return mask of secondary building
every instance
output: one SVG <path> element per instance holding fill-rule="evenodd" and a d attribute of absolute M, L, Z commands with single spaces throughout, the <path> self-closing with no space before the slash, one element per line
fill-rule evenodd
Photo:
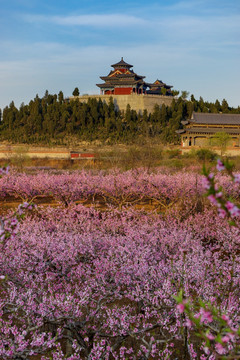
<path fill-rule="evenodd" d="M 177 130 L 177 132 L 181 137 L 181 143 L 183 147 L 199 146 L 200 147 L 212 145 L 216 145 L 214 138 L 214 135 L 219 132 L 223 132 L 229 134 L 231 138 L 227 146 L 234 147 L 240 147 L 240 114 L 227 114 L 205 113 L 197 113 L 193 112 L 191 119 L 182 122 L 184 129 Z"/>

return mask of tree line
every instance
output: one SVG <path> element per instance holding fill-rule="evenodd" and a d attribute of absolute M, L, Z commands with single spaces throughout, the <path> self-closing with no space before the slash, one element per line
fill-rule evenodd
<path fill-rule="evenodd" d="M 49 94 L 47 90 L 41 99 L 38 95 L 26 105 L 22 103 L 18 109 L 13 102 L 12 102 L 0 112 L 2 119 L 0 123 L 0 140 L 7 140 L 13 142 L 66 145 L 72 139 L 90 141 L 98 140 L 102 142 L 115 143 L 121 142 L 126 143 L 138 142 L 143 143 L 150 138 L 157 138 L 163 143 L 178 144 L 179 138 L 175 131 L 181 127 L 181 121 L 190 118 L 193 111 L 198 112 L 221 113 L 240 113 L 240 107 L 236 108 L 230 107 L 225 99 L 220 103 L 217 99 L 215 103 L 204 101 L 201 96 L 197 101 L 192 94 L 188 101 L 185 92 L 177 99 L 173 98 L 171 106 L 160 105 L 155 105 L 153 112 L 149 114 L 145 109 L 142 114 L 131 109 L 129 104 L 124 112 L 116 109 L 112 97 L 108 104 L 99 99 L 89 98 L 87 103 L 81 103 L 77 100 L 71 100 L 65 99 L 62 90 L 57 94 Z"/>

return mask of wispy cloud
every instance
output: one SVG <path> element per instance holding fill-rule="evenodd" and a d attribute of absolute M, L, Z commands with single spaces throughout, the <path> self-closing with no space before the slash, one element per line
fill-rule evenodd
<path fill-rule="evenodd" d="M 121 27 L 124 34 L 130 26 L 133 30 L 133 34 L 139 34 L 139 28 L 144 30 L 142 37 L 148 34 L 150 42 L 158 36 L 162 35 L 162 39 L 174 38 L 179 39 L 190 39 L 198 35 L 206 44 L 212 39 L 214 40 L 216 36 L 222 40 L 227 36 L 233 40 L 233 38 L 240 35 L 240 14 L 214 14 L 204 17 L 197 14 L 168 13 L 168 15 L 163 16 L 158 12 L 149 19 L 147 15 L 137 16 L 118 13 L 106 14 L 92 14 L 72 16 L 73 15 L 59 16 L 48 16 L 33 14 L 24 15 L 24 20 L 30 23 L 37 24 L 57 25 L 64 27 L 77 27 L 92 28 L 107 29 L 109 28 L 117 30 Z M 187 6 L 188 2 L 180 2 L 175 6 Z M 203 0 L 198 1 L 200 4 Z M 223 37 L 221 38 L 221 33 Z"/>
<path fill-rule="evenodd" d="M 27 21 L 32 23 L 41 22 L 50 23 L 58 25 L 69 26 L 80 26 L 103 27 L 116 27 L 127 26 L 146 25 L 147 21 L 139 17 L 124 14 L 114 13 L 112 14 L 89 14 L 74 16 L 68 15 L 70 16 L 53 16 L 31 15 L 25 15 L 24 18 Z"/>

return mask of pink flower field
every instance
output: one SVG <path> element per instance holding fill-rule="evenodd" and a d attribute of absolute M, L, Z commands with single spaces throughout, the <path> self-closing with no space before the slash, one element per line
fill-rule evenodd
<path fill-rule="evenodd" d="M 0 359 L 25 360 L 104 360 L 110 359 L 141 360 L 154 359 L 191 360 L 238 359 L 240 312 L 240 243 L 239 220 L 235 219 L 235 226 L 230 225 L 227 218 L 218 217 L 217 207 L 205 197 L 206 178 L 194 171 L 162 172 L 158 168 L 153 174 L 141 169 L 131 171 L 52 173 L 42 172 L 32 175 L 11 172 L 4 174 L 0 180 L 0 197 L 4 202 L 11 196 L 24 202 L 17 210 L 2 214 L 0 236 L 1 241 L 0 274 Z M 214 177 L 227 198 L 237 203 L 239 199 L 239 184 L 232 182 L 227 174 L 219 173 Z M 44 196 L 54 198 L 59 206 L 33 206 L 30 202 Z"/>

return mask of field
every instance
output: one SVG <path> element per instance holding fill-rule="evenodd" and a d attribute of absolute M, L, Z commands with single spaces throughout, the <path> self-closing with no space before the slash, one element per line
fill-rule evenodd
<path fill-rule="evenodd" d="M 28 168 L 27 172 L 14 168 L 0 178 L 0 194 L 2 217 L 0 273 L 0 359 L 37 360 L 57 359 L 82 360 L 126 359 L 131 360 L 164 359 L 181 360 L 202 359 L 238 359 L 240 308 L 239 274 L 240 270 L 239 233 L 238 217 L 233 227 L 226 217 L 220 217 L 216 206 L 212 204 L 206 196 L 206 179 L 201 173 L 201 165 L 183 166 L 177 168 L 162 166 L 153 168 L 149 166 L 126 170 L 122 168 L 66 170 Z M 226 172 L 217 172 L 214 179 L 224 190 L 224 197 L 239 204 L 239 183 L 231 181 Z"/>

